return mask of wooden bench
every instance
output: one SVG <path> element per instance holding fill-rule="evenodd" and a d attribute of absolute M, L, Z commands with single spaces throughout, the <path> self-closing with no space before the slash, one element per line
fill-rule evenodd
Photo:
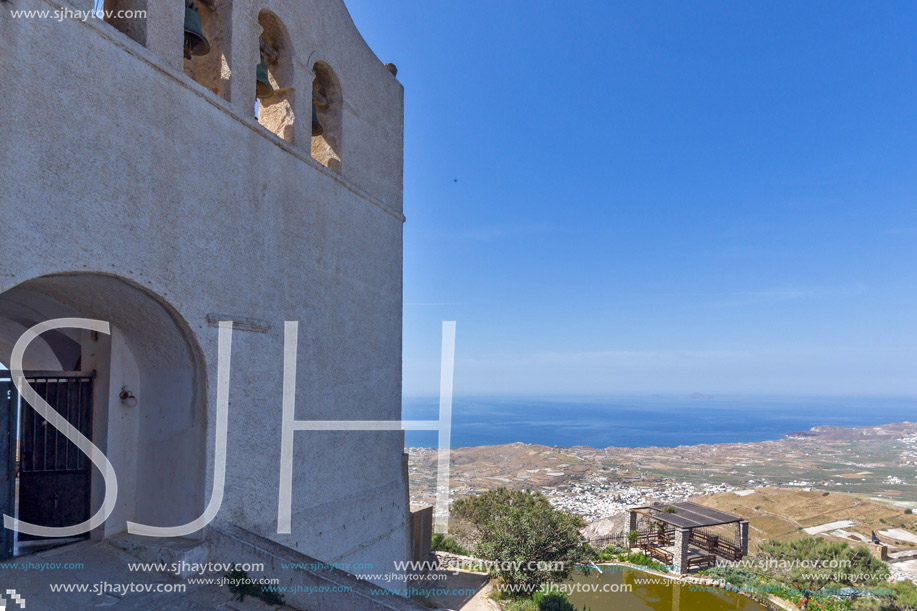
<path fill-rule="evenodd" d="M 645 550 L 649 552 L 650 556 L 668 566 L 671 566 L 673 563 L 673 555 L 667 551 L 654 547 L 647 547 Z"/>
<path fill-rule="evenodd" d="M 736 546 L 720 540 L 718 544 L 712 551 L 718 555 L 726 559 L 735 561 L 739 560 L 743 557 L 742 550 Z"/>
<path fill-rule="evenodd" d="M 689 570 L 693 568 L 709 567 L 715 565 L 715 555 L 711 554 L 706 555 L 691 557 L 687 562 L 687 569 Z"/>

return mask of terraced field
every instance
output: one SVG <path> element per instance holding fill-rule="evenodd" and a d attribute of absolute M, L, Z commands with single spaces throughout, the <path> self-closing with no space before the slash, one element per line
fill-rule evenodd
<path fill-rule="evenodd" d="M 747 496 L 739 496 L 733 493 L 725 493 L 702 498 L 705 505 L 741 515 L 749 520 L 752 545 L 769 538 L 786 539 L 809 536 L 802 529 L 841 520 L 852 520 L 854 525 L 818 534 L 822 536 L 843 539 L 843 535 L 832 534 L 839 530 L 845 533 L 857 533 L 869 538 L 873 531 L 900 528 L 916 533 L 917 516 L 905 513 L 903 508 L 884 502 L 876 502 L 860 496 L 843 493 L 781 489 L 771 488 L 762 488 Z M 911 543 L 901 541 L 900 549 L 910 549 L 916 547 Z"/>

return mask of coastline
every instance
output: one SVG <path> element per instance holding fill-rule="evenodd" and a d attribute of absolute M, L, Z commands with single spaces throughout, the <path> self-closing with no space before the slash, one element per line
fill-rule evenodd
<path fill-rule="evenodd" d="M 557 507 L 582 515 L 589 523 L 617 514 L 628 506 L 655 501 L 666 502 L 760 488 L 779 488 L 802 491 L 821 490 L 856 495 L 906 507 L 917 508 L 917 484 L 910 475 L 917 466 L 917 422 L 901 422 L 852 428 L 819 424 L 806 431 L 791 431 L 778 440 L 691 445 L 593 448 L 586 446 L 563 447 L 521 443 L 455 448 L 451 450 L 451 491 L 454 499 L 502 486 L 542 491 Z M 433 504 L 438 453 L 431 448 L 408 448 L 412 502 Z"/>

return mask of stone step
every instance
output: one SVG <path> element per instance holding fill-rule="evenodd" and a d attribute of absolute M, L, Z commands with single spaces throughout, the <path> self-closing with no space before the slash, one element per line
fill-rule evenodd
<path fill-rule="evenodd" d="M 206 562 L 209 555 L 209 547 L 205 541 L 180 538 L 154 538 L 125 534 L 106 539 L 105 543 L 115 547 L 145 563 L 164 565 L 168 567 L 164 572 L 170 575 L 185 578 L 196 575 L 194 567 L 199 566 Z"/>

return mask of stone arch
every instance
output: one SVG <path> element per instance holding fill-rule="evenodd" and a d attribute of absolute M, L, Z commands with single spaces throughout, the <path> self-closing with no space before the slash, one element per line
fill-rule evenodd
<path fill-rule="evenodd" d="M 342 173 L 342 161 L 343 131 L 342 118 L 344 102 L 342 86 L 339 79 L 328 62 L 323 59 L 318 59 L 311 65 L 315 76 L 313 83 L 313 107 L 317 118 L 322 128 L 322 134 L 313 135 L 311 141 L 311 153 L 312 157 L 330 169 L 338 173 Z"/>
<path fill-rule="evenodd" d="M 293 86 L 293 52 L 292 43 L 286 27 L 277 15 L 270 10 L 264 9 L 258 13 L 258 23 L 263 30 L 259 38 L 259 53 L 267 67 L 268 78 L 274 93 L 268 97 L 260 97 L 258 101 L 258 120 L 261 125 L 279 137 L 289 142 L 293 142 L 294 138 L 293 126 L 295 121 L 294 104 L 295 90 Z"/>
<path fill-rule="evenodd" d="M 100 538 L 125 531 L 127 520 L 158 526 L 176 526 L 192 521 L 203 512 L 206 472 L 207 382 L 203 354 L 188 324 L 166 300 L 142 286 L 119 276 L 96 273 L 70 273 L 41 276 L 24 282 L 0 294 L 0 360 L 7 366 L 13 345 L 24 330 L 46 320 L 65 317 L 89 318 L 109 322 L 112 333 L 108 336 L 77 329 L 48 332 L 28 347 L 25 369 L 96 371 L 93 383 L 93 407 L 92 440 L 110 459 L 118 475 L 119 493 L 115 510 L 93 537 Z M 95 512 L 105 494 L 100 473 L 93 471 L 91 500 Z M 118 395 L 123 386 L 129 387 L 139 401 L 133 408 L 122 403 Z"/>

